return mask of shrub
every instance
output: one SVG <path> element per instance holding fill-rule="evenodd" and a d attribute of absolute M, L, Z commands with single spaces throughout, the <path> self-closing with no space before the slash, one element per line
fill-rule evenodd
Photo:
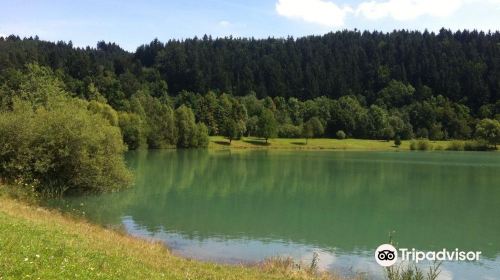
<path fill-rule="evenodd" d="M 0 177 L 12 182 L 21 180 L 28 184 L 32 184 L 36 191 L 52 195 L 60 195 L 70 192 L 94 192 L 115 190 L 128 186 L 131 181 L 131 174 L 124 164 L 123 152 L 127 149 L 122 140 L 119 128 L 114 126 L 100 114 L 89 111 L 86 101 L 61 97 L 55 101 L 48 99 L 51 107 L 34 109 L 29 101 L 14 100 L 12 110 L 0 114 Z"/>
<path fill-rule="evenodd" d="M 283 124 L 285 125 L 281 125 L 278 129 L 278 136 L 282 138 L 300 138 L 302 135 L 302 130 L 300 126 L 296 126 L 291 124 Z"/>
<path fill-rule="evenodd" d="M 492 148 L 486 140 L 476 140 L 474 141 L 466 141 L 464 147 L 465 150 L 468 151 L 484 151 L 491 150 Z"/>
<path fill-rule="evenodd" d="M 410 143 L 410 150 L 417 150 L 417 144 L 415 140 L 412 140 Z"/>
<path fill-rule="evenodd" d="M 401 144 L 401 139 L 398 134 L 395 138 L 394 142 L 395 146 L 399 147 Z"/>
<path fill-rule="evenodd" d="M 496 146 L 500 141 L 500 123 L 498 120 L 490 119 L 483 119 L 477 124 L 476 129 L 476 136 L 480 139 L 486 141 L 493 146 Z"/>
<path fill-rule="evenodd" d="M 205 125 L 200 123 L 196 124 L 194 114 L 191 109 L 183 105 L 176 109 L 175 114 L 175 118 L 176 126 L 178 133 L 178 138 L 177 147 L 183 148 L 187 148 L 206 147 L 208 144 L 208 129 Z"/>
<path fill-rule="evenodd" d="M 143 120 L 139 115 L 134 113 L 120 112 L 119 115 L 119 126 L 121 130 L 123 137 L 124 142 L 125 142 L 130 150 L 134 150 L 146 146 L 146 139 L 145 124 Z"/>
<path fill-rule="evenodd" d="M 232 119 L 227 119 L 223 125 L 222 134 L 223 135 L 230 140 L 230 142 L 233 140 L 238 140 L 242 137 L 246 130 L 246 126 L 244 121 L 240 120 L 239 121 Z"/>
<path fill-rule="evenodd" d="M 427 140 L 419 140 L 417 144 L 417 146 L 418 150 L 432 150 L 432 144 Z"/>
<path fill-rule="evenodd" d="M 319 118 L 315 117 L 313 117 L 303 124 L 302 130 L 302 134 L 305 139 L 306 137 L 306 143 L 308 138 L 321 137 L 324 133 L 324 127 Z"/>
<path fill-rule="evenodd" d="M 424 139 L 420 140 L 412 140 L 410 144 L 410 149 L 413 150 L 432 150 L 432 145 L 427 139 Z"/>
<path fill-rule="evenodd" d="M 336 135 L 337 139 L 338 139 L 342 140 L 346 138 L 346 135 L 344 131 L 342 130 L 338 130 L 340 131 L 337 131 Z"/>
<path fill-rule="evenodd" d="M 462 141 L 452 141 L 448 146 L 446 149 L 448 150 L 457 151 L 463 151 L 464 149 L 464 142 Z"/>
<path fill-rule="evenodd" d="M 258 119 L 257 125 L 258 129 L 257 132 L 257 136 L 265 139 L 267 144 L 269 138 L 274 138 L 277 134 L 277 122 L 275 118 L 274 114 L 271 110 L 267 109 L 263 109 Z"/>
<path fill-rule="evenodd" d="M 196 136 L 197 140 L 196 141 L 197 147 L 207 147 L 209 143 L 208 129 L 206 125 L 202 123 L 198 123 L 196 126 Z"/>

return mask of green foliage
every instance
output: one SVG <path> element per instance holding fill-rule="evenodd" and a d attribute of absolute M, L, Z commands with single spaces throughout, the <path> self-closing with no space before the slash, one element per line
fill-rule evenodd
<path fill-rule="evenodd" d="M 183 148 L 206 147 L 208 144 L 208 130 L 204 124 L 196 125 L 195 120 L 194 114 L 191 109 L 183 105 L 175 110 L 175 119 L 176 127 L 178 132 L 178 136 L 177 147 Z"/>
<path fill-rule="evenodd" d="M 32 109 L 32 104 L 26 101 L 14 101 L 12 111 L 0 113 L 0 166 L 0 177 L 10 180 L 22 180 L 33 185 L 37 191 L 52 195 L 60 195 L 70 192 L 91 192 L 116 190 L 130 185 L 131 175 L 124 164 L 123 153 L 126 149 L 122 141 L 119 129 L 110 125 L 108 121 L 100 116 L 89 111 L 85 102 L 69 98 L 54 105 L 51 109 L 40 108 Z"/>
<path fill-rule="evenodd" d="M 175 118 L 176 126 L 178 130 L 179 137 L 177 143 L 178 147 L 186 148 L 196 146 L 196 137 L 195 139 L 196 131 L 196 127 L 194 115 L 192 111 L 186 106 L 182 105 L 182 106 L 175 110 Z"/>
<path fill-rule="evenodd" d="M 93 100 L 89 102 L 88 106 L 88 110 L 96 114 L 100 115 L 105 119 L 113 126 L 118 126 L 118 114 L 110 105 Z"/>
<path fill-rule="evenodd" d="M 247 127 L 247 134 L 248 136 L 252 135 L 253 136 L 257 136 L 259 133 L 259 126 L 258 128 L 259 117 L 256 115 L 251 117 L 247 120 L 246 129 Z"/>
<path fill-rule="evenodd" d="M 63 90 L 63 84 L 50 69 L 36 65 L 28 65 L 18 87 L 11 88 L 10 105 L 0 113 L 0 178 L 14 183 L 23 182 L 32 186 L 36 191 L 51 195 L 60 195 L 70 192 L 90 192 L 115 190 L 128 186 L 131 181 L 131 175 L 124 163 L 123 153 L 126 149 L 117 124 L 117 114 L 110 106 L 94 101 L 88 102 L 80 99 L 72 98 Z"/>
<path fill-rule="evenodd" d="M 371 105 L 368 111 L 368 132 L 371 137 L 375 139 L 383 139 L 388 140 L 394 138 L 394 131 L 389 122 L 389 117 L 387 111 L 381 107 L 375 105 Z"/>
<path fill-rule="evenodd" d="M 228 119 L 225 124 L 224 131 L 224 136 L 225 136 L 230 140 L 230 144 L 233 139 L 240 139 L 243 135 L 246 129 L 245 128 L 245 122 L 241 121 L 236 121 L 232 119 Z"/>
<path fill-rule="evenodd" d="M 277 133 L 277 124 L 276 120 L 272 111 L 268 109 L 263 109 L 259 117 L 257 124 L 257 136 L 265 139 L 267 144 L 268 139 L 276 137 Z"/>
<path fill-rule="evenodd" d="M 324 137 L 336 137 L 336 131 L 342 130 L 350 137 L 390 140 L 397 134 L 403 139 L 426 138 L 433 140 L 470 139 L 481 117 L 500 121 L 498 70 L 493 67 L 498 60 L 497 44 L 500 33 L 486 34 L 464 30 L 456 33 L 441 29 L 440 34 L 398 31 L 391 33 L 369 32 L 360 37 L 357 32 L 341 31 L 314 38 L 309 37 L 298 40 L 271 39 L 253 40 L 226 38 L 161 42 L 157 40 L 140 47 L 132 54 L 111 43 L 99 42 L 97 48 L 75 49 L 71 44 L 46 42 L 31 38 L 21 39 L 13 35 L 0 42 L 0 109 L 11 109 L 13 96 L 27 101 L 36 106 L 50 106 L 47 102 L 57 96 L 69 95 L 92 101 L 89 109 L 106 117 L 113 125 L 117 125 L 117 116 L 105 103 L 109 104 L 114 110 L 136 114 L 142 119 L 146 141 L 150 149 L 176 146 L 179 138 L 173 110 L 183 105 L 193 110 L 195 121 L 205 124 L 210 135 L 231 135 L 237 138 L 244 134 L 256 136 L 261 132 L 258 123 L 263 110 L 270 110 L 276 122 L 278 135 L 296 135 L 297 128 L 316 116 L 324 126 Z M 136 147 L 130 130 L 122 133 L 130 147 Z M 487 137 L 480 130 L 473 135 L 483 139 Z M 416 55 L 422 59 L 409 59 Z"/>
<path fill-rule="evenodd" d="M 378 98 L 376 101 L 376 103 L 382 106 L 386 105 L 390 107 L 401 107 L 411 102 L 412 97 L 415 92 L 415 88 L 410 85 L 406 85 L 400 81 L 392 80 L 387 86 L 378 93 Z"/>
<path fill-rule="evenodd" d="M 302 130 L 300 126 L 298 126 L 291 124 L 283 124 L 285 125 L 280 125 L 278 129 L 278 137 L 283 138 L 300 138 L 302 135 Z"/>
<path fill-rule="evenodd" d="M 127 144 L 129 150 L 134 150 L 146 146 L 146 136 L 144 120 L 137 114 L 135 113 L 119 112 L 119 127 L 120 127 L 124 142 Z"/>
<path fill-rule="evenodd" d="M 146 121 L 146 133 L 147 143 L 149 148 L 164 148 L 177 145 L 178 132 L 173 111 L 168 105 L 162 103 L 157 99 L 144 92 L 142 92 L 133 97 L 135 107 L 133 111 L 141 115 Z"/>
<path fill-rule="evenodd" d="M 432 124 L 429 130 L 429 139 L 434 140 L 442 140 L 446 138 L 445 135 L 445 134 L 442 129 L 442 125 L 439 123 L 434 123 L 436 124 Z"/>
<path fill-rule="evenodd" d="M 451 141 L 446 149 L 446 150 L 457 151 L 463 151 L 465 147 L 465 143 L 462 141 Z"/>
<path fill-rule="evenodd" d="M 396 135 L 394 140 L 394 144 L 397 148 L 398 147 L 401 145 L 401 139 L 399 135 Z"/>
<path fill-rule="evenodd" d="M 342 130 L 338 130 L 340 131 L 337 131 L 336 135 L 337 139 L 342 140 L 346 139 L 346 135 L 344 131 Z"/>
<path fill-rule="evenodd" d="M 324 132 L 324 128 L 322 123 L 321 122 L 317 117 L 314 117 L 310 119 L 305 123 L 304 122 L 302 134 L 305 139 L 306 137 L 306 143 L 308 139 L 321 136 L 322 136 Z"/>
<path fill-rule="evenodd" d="M 394 134 L 400 136 L 400 138 L 405 139 L 409 139 L 413 138 L 413 127 L 405 117 L 405 116 L 400 113 L 390 115 L 388 119 L 389 125 L 392 130 Z"/>
<path fill-rule="evenodd" d="M 243 136 L 246 131 L 246 122 L 248 118 L 246 108 L 238 101 L 230 96 L 226 95 L 221 96 L 220 118 L 222 135 L 226 136 L 230 141 L 230 142 L 234 139 L 239 139 Z"/>
<path fill-rule="evenodd" d="M 477 124 L 476 129 L 476 136 L 481 139 L 486 141 L 491 145 L 496 146 L 500 141 L 500 121 L 491 119 L 483 119 Z"/>
<path fill-rule="evenodd" d="M 488 141 L 479 139 L 481 140 L 479 140 L 465 141 L 464 148 L 464 150 L 469 151 L 487 151 L 492 149 L 492 148 Z"/>
<path fill-rule="evenodd" d="M 432 150 L 433 148 L 432 144 L 426 139 L 423 139 L 419 140 L 412 140 L 410 144 L 410 149 L 413 150 L 419 150 L 423 151 L 428 150 Z"/>
<path fill-rule="evenodd" d="M 196 126 L 196 143 L 197 147 L 204 148 L 208 147 L 209 142 L 209 138 L 208 129 L 205 124 L 202 123 L 198 123 Z"/>

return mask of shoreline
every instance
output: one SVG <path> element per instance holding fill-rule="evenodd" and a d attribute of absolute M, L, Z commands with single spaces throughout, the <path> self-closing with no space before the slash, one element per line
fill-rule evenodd
<path fill-rule="evenodd" d="M 92 223 L 83 218 L 73 216 L 56 210 L 35 205 L 12 198 L 1 192 L 0 185 L 0 221 L 2 252 L 0 256 L 0 269 L 4 276 L 16 278 L 29 276 L 52 279 L 82 278 L 91 279 L 99 278 L 126 279 L 282 279 L 325 279 L 340 280 L 345 278 L 328 273 L 296 268 L 294 260 L 278 257 L 251 264 L 231 264 L 194 260 L 172 252 L 163 242 L 137 237 L 115 229 L 106 228 Z"/>
<path fill-rule="evenodd" d="M 411 151 L 410 146 L 412 140 L 402 140 L 399 147 L 394 146 L 394 141 L 359 139 L 346 139 L 342 140 L 331 138 L 316 138 L 307 140 L 307 144 L 305 138 L 279 138 L 269 139 L 267 145 L 263 139 L 252 137 L 244 137 L 240 140 L 234 140 L 229 145 L 229 140 L 222 136 L 210 136 L 208 150 L 273 150 L 296 151 L 304 150 L 305 151 L 393 151 Z M 465 142 L 465 140 L 441 140 L 439 141 L 428 141 L 435 147 L 431 151 L 445 151 L 451 143 L 456 141 Z"/>

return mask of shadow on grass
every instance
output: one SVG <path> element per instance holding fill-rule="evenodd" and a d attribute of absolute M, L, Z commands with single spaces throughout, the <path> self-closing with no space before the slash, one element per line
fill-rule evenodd
<path fill-rule="evenodd" d="M 304 142 L 291 142 L 291 144 L 295 145 L 299 145 L 303 146 L 308 145 Z"/>
<path fill-rule="evenodd" d="M 229 146 L 230 144 L 230 142 L 228 141 L 215 141 L 213 142 L 220 145 Z"/>
<path fill-rule="evenodd" d="M 266 140 L 256 140 L 247 139 L 243 140 L 244 142 L 255 145 L 264 146 L 268 146 L 270 145 L 269 141 L 267 144 L 265 141 Z"/>

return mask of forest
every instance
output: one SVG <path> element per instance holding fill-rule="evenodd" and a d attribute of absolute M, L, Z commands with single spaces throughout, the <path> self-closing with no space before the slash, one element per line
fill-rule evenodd
<path fill-rule="evenodd" d="M 169 130 L 173 121 L 171 111 L 183 106 L 193 111 L 196 121 L 205 124 L 209 134 L 236 137 L 240 135 L 264 135 L 284 137 L 298 137 L 312 130 L 303 128 L 308 121 L 316 137 L 335 137 L 340 130 L 349 137 L 379 139 L 391 139 L 397 135 L 402 138 L 467 139 L 474 137 L 477 124 L 482 119 L 498 119 L 500 112 L 500 32 L 488 33 L 468 30 L 453 32 L 443 29 L 438 33 L 399 30 L 389 33 L 349 31 L 341 31 L 320 36 L 279 39 L 213 38 L 209 36 L 183 40 L 171 40 L 165 43 L 155 39 L 151 43 L 138 47 L 135 53 L 127 52 L 114 43 L 98 42 L 96 48 L 74 48 L 71 42 L 48 42 L 33 38 L 20 38 L 14 35 L 0 39 L 0 81 L 3 93 L 11 91 L 30 62 L 50 68 L 63 83 L 66 90 L 74 96 L 87 100 L 99 100 L 110 105 L 120 113 L 120 122 L 125 139 L 131 149 L 146 144 L 153 148 L 175 143 Z M 276 122 L 267 133 L 260 131 L 258 123 L 264 115 L 272 122 Z"/>
<path fill-rule="evenodd" d="M 182 148 L 207 147 L 210 135 L 222 135 L 231 140 L 247 136 L 261 137 L 267 142 L 269 138 L 312 138 L 321 137 L 379 139 L 479 139 L 494 148 L 500 141 L 500 32 L 488 33 L 467 30 L 454 32 L 443 29 L 437 33 L 399 30 L 390 33 L 349 31 L 340 31 L 320 36 L 258 39 L 250 38 L 196 38 L 163 42 L 156 39 L 132 52 L 126 51 L 116 44 L 102 41 L 95 47 L 75 48 L 71 42 L 47 42 L 36 37 L 23 38 L 13 35 L 0 39 L 0 176 L 16 180 L 18 174 L 40 185 L 53 185 L 57 193 L 66 192 L 59 186 L 74 186 L 78 189 L 113 189 L 131 180 L 121 158 L 126 149 L 175 147 Z M 54 174 L 74 174 L 56 181 Z M 82 174 L 80 166 L 89 167 Z"/>

